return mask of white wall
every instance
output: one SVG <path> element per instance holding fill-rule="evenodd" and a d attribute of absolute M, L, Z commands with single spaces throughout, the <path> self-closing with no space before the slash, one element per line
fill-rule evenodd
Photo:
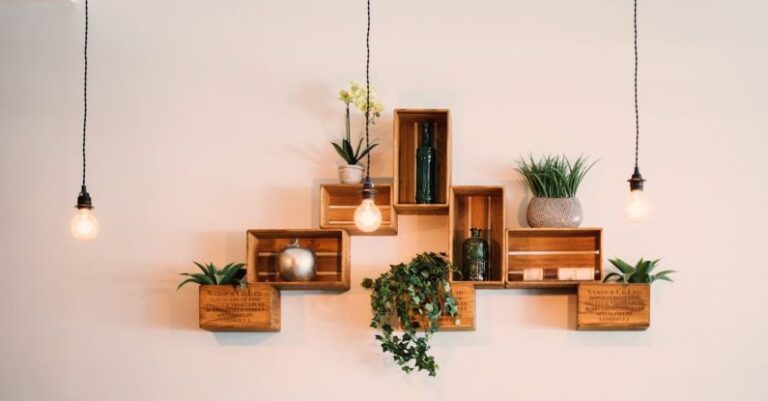
<path fill-rule="evenodd" d="M 642 165 L 655 208 L 651 223 L 631 226 L 622 216 L 633 146 L 631 1 L 562 1 L 373 1 L 372 78 L 388 110 L 374 132 L 382 144 L 374 158 L 374 176 L 391 175 L 391 110 L 395 107 L 447 107 L 453 113 L 454 184 L 504 184 L 508 192 L 508 226 L 519 226 L 524 190 L 513 168 L 518 156 L 561 151 L 601 159 L 581 190 L 586 226 L 604 226 L 606 256 L 665 258 L 665 266 L 679 270 L 677 283 L 654 286 L 652 329 L 638 333 L 594 333 L 574 331 L 574 295 L 507 290 L 478 292 L 476 332 L 438 334 L 432 348 L 441 366 L 437 379 L 403 374 L 377 349 L 369 324 L 368 294 L 357 283 L 422 250 L 442 248 L 447 236 L 445 218 L 401 217 L 400 236 L 352 239 L 353 290 L 342 294 L 283 292 L 283 331 L 275 334 L 214 334 L 197 329 L 196 289 L 175 290 L 179 272 L 193 269 L 191 259 L 223 263 L 244 258 L 246 228 L 315 227 L 318 222 L 318 184 L 334 181 L 336 157 L 328 143 L 342 134 L 343 114 L 335 92 L 352 80 L 364 80 L 363 1 L 91 1 L 89 185 L 103 230 L 96 242 L 76 242 L 67 229 L 79 186 L 83 3 L 0 4 L 0 161 L 2 200 L 0 234 L 0 400 L 303 400 L 312 399 L 421 400 L 765 400 L 768 363 L 764 256 L 766 216 L 765 162 L 768 98 L 765 1 L 642 1 L 640 5 Z"/>

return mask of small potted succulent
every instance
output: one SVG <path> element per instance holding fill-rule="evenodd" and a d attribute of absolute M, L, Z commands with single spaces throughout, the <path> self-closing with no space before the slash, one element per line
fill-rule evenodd
<path fill-rule="evenodd" d="M 675 271 L 666 270 L 653 273 L 661 260 L 650 260 L 640 259 L 634 266 L 618 258 L 610 259 L 610 263 L 618 270 L 606 275 L 602 283 L 580 283 L 578 290 L 578 302 L 577 329 L 582 330 L 644 330 L 650 327 L 651 303 L 651 297 L 650 284 L 660 280 L 674 281 L 668 276 Z"/>
<path fill-rule="evenodd" d="M 374 143 L 367 146 L 363 146 L 363 139 L 362 135 L 354 148 L 351 137 L 350 116 L 350 104 L 353 104 L 360 111 L 365 113 L 366 107 L 366 89 L 357 83 L 353 83 L 349 90 L 341 90 L 339 93 L 339 99 L 345 104 L 346 110 L 346 133 L 344 138 L 338 143 L 332 142 L 333 147 L 341 158 L 343 162 L 338 169 L 340 181 L 344 184 L 358 184 L 362 182 L 364 172 L 364 168 L 360 163 L 362 159 L 372 151 L 378 144 Z M 369 118 L 371 124 L 374 124 L 376 118 L 380 117 L 383 108 L 382 104 L 375 100 L 374 88 L 371 88 Z"/>
<path fill-rule="evenodd" d="M 390 270 L 376 279 L 367 278 L 363 280 L 362 287 L 372 290 L 371 299 L 372 317 L 370 326 L 381 331 L 374 337 L 380 342 L 383 353 L 391 353 L 395 362 L 407 373 L 417 370 L 426 370 L 430 376 L 435 376 L 438 367 L 433 356 L 427 354 L 430 348 L 429 341 L 434 333 L 439 330 L 439 321 L 441 316 L 448 316 L 458 320 L 458 305 L 453 295 L 448 277 L 452 265 L 445 257 L 434 253 L 422 253 L 406 264 L 392 265 Z M 400 335 L 393 334 L 398 322 L 404 333 Z M 420 336 L 417 331 L 424 331 Z"/>
<path fill-rule="evenodd" d="M 219 269 L 212 263 L 204 264 L 194 261 L 193 262 L 203 273 L 179 273 L 183 276 L 188 277 L 179 284 L 177 290 L 188 283 L 193 283 L 201 285 L 235 285 L 246 286 L 245 279 L 246 271 L 243 263 L 230 263 L 221 269 Z"/>
<path fill-rule="evenodd" d="M 626 284 L 651 284 L 657 280 L 674 281 L 668 276 L 675 270 L 666 270 L 653 274 L 654 269 L 656 268 L 661 259 L 652 260 L 645 260 L 642 258 L 633 266 L 619 258 L 609 259 L 609 261 L 619 272 L 612 272 L 606 275 L 603 282 L 618 282 Z"/>
<path fill-rule="evenodd" d="M 525 178 L 534 195 L 528 206 L 527 213 L 527 222 L 532 227 L 579 227 L 583 219 L 581 204 L 576 196 L 577 191 L 585 176 L 596 163 L 589 163 L 588 158 L 582 156 L 573 161 L 564 156 L 546 156 L 536 161 L 531 155 L 528 159 L 520 159 L 517 169 Z"/>
<path fill-rule="evenodd" d="M 219 270 L 213 263 L 203 264 L 194 262 L 202 273 L 180 273 L 187 278 L 178 285 L 177 290 L 189 283 L 199 284 L 199 327 L 206 330 L 217 331 L 280 331 L 280 296 L 278 291 L 269 284 L 261 283 L 246 285 L 246 270 L 243 263 L 230 263 Z"/>

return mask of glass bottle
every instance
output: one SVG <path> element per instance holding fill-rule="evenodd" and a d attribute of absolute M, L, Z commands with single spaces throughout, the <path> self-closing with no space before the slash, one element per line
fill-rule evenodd
<path fill-rule="evenodd" d="M 488 244 L 480 235 L 482 229 L 476 228 L 470 228 L 471 236 L 463 242 L 463 260 L 462 271 L 464 280 L 475 281 L 484 281 L 489 279 Z"/>
<path fill-rule="evenodd" d="M 416 153 L 417 162 L 416 169 L 416 204 L 428 204 L 435 203 L 435 177 L 436 153 L 433 144 L 433 128 L 434 122 L 429 120 L 422 123 L 421 143 Z"/>

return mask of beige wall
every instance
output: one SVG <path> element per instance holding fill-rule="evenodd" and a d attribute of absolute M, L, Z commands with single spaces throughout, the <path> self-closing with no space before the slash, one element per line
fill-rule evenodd
<path fill-rule="evenodd" d="M 196 291 L 191 287 L 175 291 L 180 272 L 192 269 L 191 260 L 224 262 L 244 259 L 244 231 L 249 228 L 316 227 L 319 183 L 334 181 L 336 157 L 328 143 L 343 132 L 342 106 L 334 96 L 350 80 L 364 80 L 364 4 L 360 1 L 92 1 L 89 183 L 103 231 L 95 243 L 76 242 L 67 230 L 79 184 L 82 3 L 0 4 L 0 264 L 0 400 L 402 400 L 764 400 L 768 357 L 765 284 L 766 202 L 765 158 L 768 102 L 765 1 L 641 1 L 641 59 L 642 167 L 655 208 L 652 221 L 642 226 L 628 224 L 622 216 L 633 146 L 631 1 L 374 1 L 372 78 L 388 110 L 373 131 L 382 144 L 374 158 L 374 176 L 391 175 L 391 110 L 395 107 L 445 107 L 453 111 L 454 184 L 503 184 L 507 190 L 508 226 L 519 226 L 525 191 L 513 169 L 516 158 L 529 153 L 564 152 L 601 159 L 581 190 L 586 226 L 604 226 L 606 256 L 664 257 L 665 266 L 679 270 L 677 283 L 654 286 L 652 328 L 642 333 L 586 333 L 573 331 L 575 296 L 548 292 L 481 291 L 477 299 L 477 332 L 438 334 L 433 349 L 441 366 L 438 379 L 402 374 L 378 351 L 369 324 L 368 295 L 357 283 L 422 250 L 445 248 L 446 222 L 441 218 L 403 217 L 398 237 L 352 238 L 353 289 L 340 295 L 299 292 L 283 293 L 283 331 L 276 334 L 213 334 L 197 329 Z"/>

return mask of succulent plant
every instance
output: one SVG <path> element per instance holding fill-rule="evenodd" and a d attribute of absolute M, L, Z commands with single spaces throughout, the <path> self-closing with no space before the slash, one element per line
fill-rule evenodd
<path fill-rule="evenodd" d="M 657 280 L 673 281 L 668 275 L 675 270 L 664 270 L 652 275 L 652 272 L 657 266 L 661 259 L 652 260 L 645 260 L 642 258 L 633 266 L 619 258 L 609 259 L 611 264 L 617 268 L 620 272 L 611 272 L 602 280 L 605 282 L 613 281 L 627 283 L 645 283 L 650 284 Z"/>
<path fill-rule="evenodd" d="M 238 284 L 245 287 L 245 277 L 246 271 L 243 263 L 230 263 L 219 270 L 212 262 L 204 265 L 195 261 L 195 264 L 203 273 L 181 273 L 182 276 L 189 277 L 178 285 L 177 290 L 188 283 L 195 283 L 201 285 L 231 285 Z"/>

